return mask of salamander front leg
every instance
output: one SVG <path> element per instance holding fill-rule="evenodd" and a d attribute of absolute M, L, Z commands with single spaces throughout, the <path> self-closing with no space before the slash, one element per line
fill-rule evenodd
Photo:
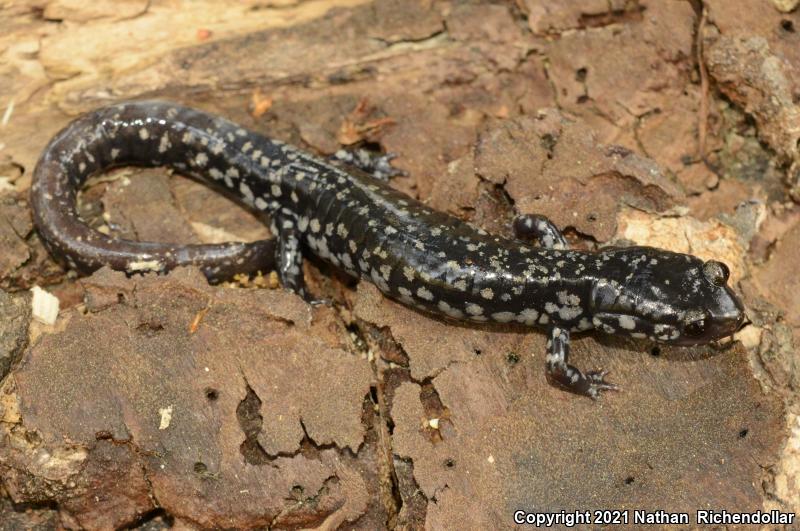
<path fill-rule="evenodd" d="M 306 300 L 307 296 L 303 274 L 303 259 L 299 232 L 295 226 L 294 221 L 287 219 L 279 220 L 272 227 L 273 233 L 277 234 L 279 242 L 276 248 L 276 267 L 279 279 L 283 287 L 294 292 Z"/>
<path fill-rule="evenodd" d="M 592 371 L 585 374 L 573 366 L 568 364 L 569 352 L 569 341 L 570 335 L 569 330 L 555 326 L 550 328 L 547 344 L 548 351 L 546 361 L 547 378 L 550 383 L 573 393 L 597 399 L 601 391 L 608 390 L 618 390 L 619 386 L 604 381 L 607 371 Z"/>
<path fill-rule="evenodd" d="M 354 150 L 341 149 L 330 156 L 331 160 L 353 167 L 365 172 L 382 181 L 388 181 L 391 177 L 407 175 L 405 171 L 392 166 L 391 162 L 397 155 L 393 153 L 381 154 L 376 154 L 370 151 L 359 148 Z"/>
<path fill-rule="evenodd" d="M 561 250 L 568 249 L 569 245 L 561 232 L 549 219 L 544 216 L 535 214 L 523 214 L 516 217 L 513 222 L 513 230 L 517 239 L 528 241 L 533 240 L 539 243 L 540 246 L 544 248 Z"/>

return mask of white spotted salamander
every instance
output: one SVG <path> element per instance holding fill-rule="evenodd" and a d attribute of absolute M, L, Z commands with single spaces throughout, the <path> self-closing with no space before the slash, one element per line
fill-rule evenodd
<path fill-rule="evenodd" d="M 74 121 L 52 140 L 37 163 L 30 195 L 35 222 L 49 250 L 73 268 L 89 271 L 105 265 L 124 271 L 166 271 L 179 265 L 199 265 L 211 280 L 275 265 L 283 286 L 305 296 L 302 268 L 303 254 L 310 253 L 358 278 L 373 282 L 384 294 L 412 307 L 453 319 L 481 322 L 516 323 L 543 328 L 549 332 L 546 366 L 549 381 L 576 393 L 596 398 L 601 391 L 617 387 L 605 381 L 605 371 L 582 372 L 568 363 L 570 333 L 594 330 L 680 345 L 704 344 L 733 334 L 745 320 L 742 305 L 727 284 L 729 272 L 723 263 L 648 247 L 613 248 L 594 252 L 571 250 L 559 230 L 542 216 L 521 216 L 514 221 L 516 239 L 499 238 L 456 218 L 431 209 L 362 171 L 349 169 L 245 129 L 218 116 L 164 102 L 128 102 L 97 110 Z M 166 166 L 234 195 L 255 210 L 269 215 L 275 239 L 256 242 L 182 246 L 117 239 L 93 230 L 78 218 L 75 196 L 88 177 L 120 165 Z"/>

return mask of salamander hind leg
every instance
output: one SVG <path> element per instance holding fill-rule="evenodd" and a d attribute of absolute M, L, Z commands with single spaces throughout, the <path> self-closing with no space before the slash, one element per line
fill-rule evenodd
<path fill-rule="evenodd" d="M 516 238 L 524 241 L 534 240 L 543 248 L 563 250 L 568 248 L 569 246 L 567 241 L 561 232 L 549 219 L 544 216 L 535 214 L 523 214 L 516 217 L 513 222 L 513 229 Z"/>
<path fill-rule="evenodd" d="M 362 148 L 351 150 L 341 149 L 329 157 L 331 160 L 356 168 L 371 175 L 377 179 L 388 182 L 391 177 L 407 175 L 405 171 L 392 166 L 391 162 L 397 155 L 393 153 L 381 154 L 377 154 Z"/>
<path fill-rule="evenodd" d="M 597 399 L 601 391 L 610 390 L 619 390 L 619 386 L 605 381 L 606 371 L 591 371 L 584 374 L 577 368 L 568 364 L 569 352 L 569 341 L 570 335 L 569 330 L 556 326 L 552 326 L 549 331 L 549 338 L 547 342 L 548 351 L 546 361 L 547 380 L 552 384 L 573 393 Z"/>

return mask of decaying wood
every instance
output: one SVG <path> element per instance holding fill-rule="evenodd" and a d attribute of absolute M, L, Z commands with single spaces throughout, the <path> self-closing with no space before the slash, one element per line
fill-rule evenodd
<path fill-rule="evenodd" d="M 0 520 L 11 525 L 103 529 L 126 526 L 210 528 L 508 528 L 516 509 L 548 511 L 606 508 L 749 511 L 773 508 L 800 511 L 797 408 L 800 326 L 797 286 L 799 208 L 793 204 L 799 162 L 800 14 L 779 12 L 770 0 L 441 2 L 433 0 L 113 1 L 31 0 L 0 2 L 0 284 L 0 378 Z M 595 402 L 552 389 L 544 380 L 544 335 L 519 328 L 452 325 L 404 308 L 316 261 L 305 268 L 311 290 L 335 305 L 313 307 L 278 289 L 270 275 L 212 288 L 196 270 L 133 279 L 104 269 L 83 280 L 65 272 L 44 250 L 29 219 L 26 196 L 36 158 L 51 135 L 80 113 L 115 100 L 162 98 L 216 112 L 255 130 L 325 155 L 345 144 L 362 144 L 398 154 L 394 164 L 408 173 L 392 181 L 397 188 L 496 233 L 507 234 L 516 212 L 546 213 L 579 248 L 636 241 L 728 262 L 753 322 L 730 350 L 667 348 L 590 334 L 573 343 L 576 365 L 609 367 L 624 391 Z M 206 188 L 162 170 L 121 169 L 95 180 L 81 195 L 81 213 L 92 226 L 121 237 L 198 242 L 264 238 L 269 232 L 250 213 Z M 28 323 L 25 290 L 38 283 L 59 296 L 63 312 L 54 327 Z"/>

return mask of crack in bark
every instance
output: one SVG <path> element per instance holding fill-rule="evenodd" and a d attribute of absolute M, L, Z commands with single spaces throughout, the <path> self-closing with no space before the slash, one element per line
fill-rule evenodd
<path fill-rule="evenodd" d="M 241 400 L 236 410 L 237 419 L 242 430 L 245 436 L 245 440 L 240 444 L 240 452 L 244 458 L 246 463 L 257 466 L 268 465 L 275 466 L 271 463 L 279 456 L 272 456 L 263 448 L 258 440 L 258 436 L 261 432 L 263 427 L 263 417 L 260 412 L 262 402 L 250 385 L 245 379 L 247 393 L 245 398 Z"/>
<path fill-rule="evenodd" d="M 590 14 L 582 13 L 578 19 L 579 29 L 599 28 L 617 24 L 637 23 L 643 20 L 646 7 L 635 1 L 633 2 L 626 2 L 626 5 L 621 9 L 612 9 L 609 1 L 609 9 L 606 13 Z"/>
<path fill-rule="evenodd" d="M 285 516 L 289 515 L 294 511 L 305 506 L 315 506 L 323 496 L 329 492 L 331 483 L 338 483 L 340 480 L 336 474 L 330 474 L 323 482 L 317 492 L 309 496 L 303 496 L 303 487 L 297 486 L 292 489 L 292 498 L 287 499 L 295 502 L 282 509 L 270 522 L 267 528 L 270 529 L 280 526 L 280 520 Z M 305 528 L 312 530 L 333 530 L 338 529 L 339 525 L 345 521 L 346 513 L 342 510 L 347 506 L 345 501 L 341 506 L 324 516 L 321 524 L 314 528 Z"/>
<path fill-rule="evenodd" d="M 422 527 L 427 513 L 428 499 L 415 480 L 413 472 L 413 460 L 409 457 L 404 457 L 394 454 L 392 440 L 394 423 L 388 404 L 391 400 L 395 388 L 387 389 L 385 379 L 379 377 L 379 391 L 377 395 L 381 420 L 380 431 L 386 477 L 389 481 L 391 499 L 394 510 L 390 513 L 387 525 L 388 529 Z M 411 376 L 408 355 L 403 348 L 392 335 L 389 327 L 378 327 L 371 323 L 359 320 L 358 325 L 369 328 L 362 336 L 379 351 L 389 348 L 400 353 L 406 362 L 406 366 L 398 366 L 400 370 L 400 380 L 410 382 L 419 386 L 420 401 L 427 417 L 449 420 L 449 410 L 443 403 L 433 383 L 434 379 L 452 366 L 464 362 L 460 360 L 451 360 L 443 367 L 420 380 Z M 425 431 L 433 444 L 443 441 L 440 430 L 431 428 Z M 378 372 L 379 376 L 384 373 Z"/>
<path fill-rule="evenodd" d="M 423 529 L 426 518 L 429 499 L 422 490 L 414 477 L 414 467 L 412 458 L 393 455 L 393 468 L 397 471 L 396 482 L 397 495 L 401 501 L 401 506 L 397 518 L 389 528 L 395 528 L 399 527 L 411 529 Z M 407 517 L 403 521 L 399 521 L 403 516 Z"/>
<path fill-rule="evenodd" d="M 272 454 L 263 447 L 258 438 L 264 429 L 263 417 L 260 412 L 262 402 L 255 391 L 245 379 L 247 394 L 240 402 L 236 410 L 237 419 L 245 436 L 245 440 L 240 446 L 240 452 L 248 464 L 256 466 L 268 465 L 275 467 L 274 461 L 280 458 L 290 458 L 302 455 L 311 458 L 316 458 L 318 453 L 327 450 L 336 450 L 339 454 L 344 453 L 355 459 L 363 446 L 363 441 L 355 453 L 349 447 L 340 447 L 335 442 L 325 443 L 317 443 L 309 434 L 306 426 L 302 418 L 298 419 L 304 436 L 295 449 L 291 451 L 282 451 Z"/>
<path fill-rule="evenodd" d="M 450 40 L 444 21 L 443 28 L 436 31 L 426 36 L 418 38 L 400 38 L 395 40 L 385 39 L 378 37 L 372 37 L 373 40 L 386 45 L 387 49 L 400 48 L 402 49 L 411 47 L 415 50 L 435 47 L 441 42 Z"/>
<path fill-rule="evenodd" d="M 377 421 L 374 426 L 378 435 L 378 469 L 380 481 L 383 506 L 387 514 L 387 528 L 395 529 L 397 519 L 403 507 L 403 500 L 400 493 L 399 480 L 394 464 L 392 438 L 393 423 L 388 409 L 386 383 L 377 365 L 377 358 L 372 358 L 370 363 L 377 382 L 374 397 L 378 407 Z M 361 339 L 368 352 L 373 351 L 376 347 L 379 352 L 385 349 L 384 344 L 397 349 L 408 363 L 408 356 L 402 348 L 394 339 L 388 327 L 384 329 L 376 327 L 370 323 L 358 319 L 351 324 L 358 330 Z"/>
<path fill-rule="evenodd" d="M 134 520 L 118 528 L 120 531 L 140 529 L 145 528 L 151 531 L 164 529 L 164 530 L 172 528 L 174 524 L 174 517 L 170 515 L 167 511 L 160 507 L 157 507 L 139 516 Z M 158 525 L 160 524 L 156 521 L 160 519 L 163 521 L 163 525 Z"/>

